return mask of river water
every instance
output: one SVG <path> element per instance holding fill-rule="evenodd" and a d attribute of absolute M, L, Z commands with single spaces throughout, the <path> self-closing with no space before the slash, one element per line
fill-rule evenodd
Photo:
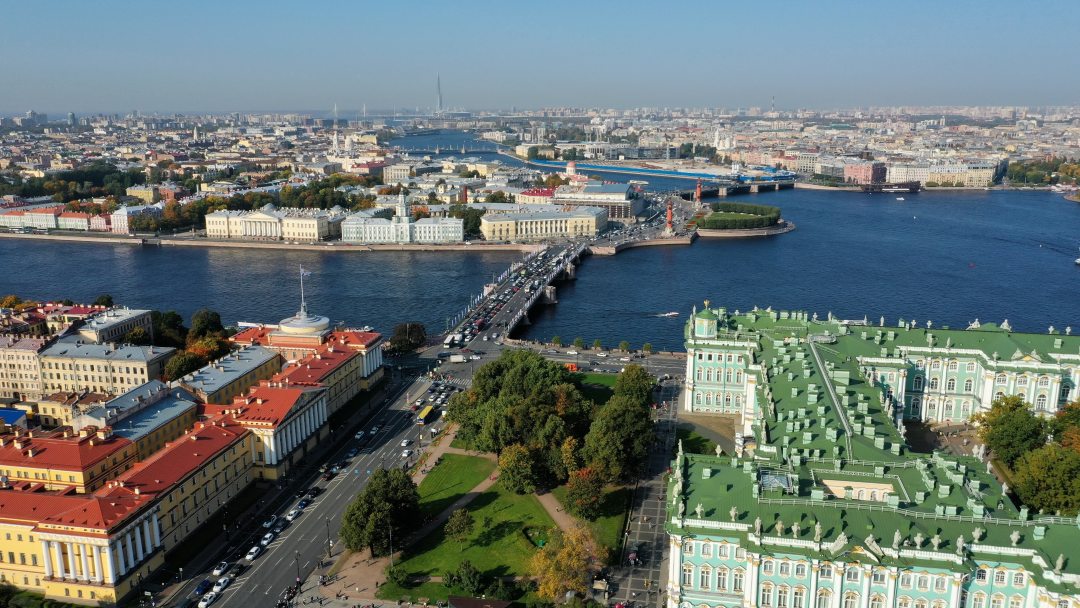
<path fill-rule="evenodd" d="M 648 341 L 657 349 L 682 349 L 682 326 L 691 307 L 707 299 L 735 310 L 755 306 L 805 310 L 850 318 L 934 320 L 935 325 L 963 326 L 975 319 L 998 322 L 1006 318 L 1018 330 L 1045 331 L 1049 325 L 1080 328 L 1080 267 L 1074 264 L 1080 242 L 1080 205 L 1053 194 L 1029 191 L 915 194 L 897 202 L 894 196 L 803 190 L 734 197 L 733 200 L 778 205 L 798 229 L 779 237 L 735 241 L 700 239 L 691 246 L 639 248 L 611 257 L 591 256 L 584 260 L 575 281 L 558 284 L 558 304 L 535 310 L 533 324 L 521 330 L 526 338 L 600 339 L 609 346 L 625 339 L 636 347 Z M 305 281 L 309 310 L 352 325 L 370 325 L 387 333 L 397 322 L 420 321 L 435 333 L 489 280 L 521 256 L 503 252 L 390 252 L 334 253 L 100 245 L 0 239 L 0 294 L 15 293 L 27 298 L 90 300 L 105 292 L 128 306 L 176 310 L 187 317 L 203 305 L 218 310 L 227 323 L 241 321 L 275 322 L 295 312 L 299 302 L 299 264 L 313 272 Z M 443 134 L 436 143 L 460 147 L 461 134 Z M 419 137 L 407 140 L 412 148 L 429 144 Z M 656 316 L 669 310 L 681 313 L 675 319 Z M 650 185 L 668 189 L 671 183 Z"/>

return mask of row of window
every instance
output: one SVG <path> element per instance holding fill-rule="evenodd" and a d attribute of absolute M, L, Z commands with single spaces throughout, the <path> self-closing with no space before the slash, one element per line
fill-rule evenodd
<path fill-rule="evenodd" d="M 724 374 L 721 374 L 721 370 L 717 369 L 715 375 L 715 382 L 723 381 L 729 383 L 736 383 L 741 384 L 743 381 L 743 374 L 741 370 L 735 370 L 734 375 L 732 369 L 727 369 Z M 714 373 L 712 368 L 707 368 L 704 370 L 700 367 L 696 371 L 696 380 L 710 382 L 714 381 Z"/>
<path fill-rule="evenodd" d="M 743 362 L 743 356 L 728 353 L 723 355 L 719 354 L 715 355 L 715 361 L 720 362 L 722 361 L 730 363 L 732 362 L 742 364 Z M 706 353 L 698 352 L 695 358 L 699 361 L 705 361 L 710 362 L 714 361 L 714 355 L 711 353 Z"/>
<path fill-rule="evenodd" d="M 741 409 L 743 400 L 741 394 L 724 393 L 722 400 L 720 394 L 695 392 L 695 405 L 712 405 L 714 404 L 718 406 L 722 404 L 729 408 L 733 406 L 738 409 Z"/>

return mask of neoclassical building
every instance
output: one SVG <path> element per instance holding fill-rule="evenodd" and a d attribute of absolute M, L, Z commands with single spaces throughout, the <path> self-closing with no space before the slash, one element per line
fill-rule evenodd
<path fill-rule="evenodd" d="M 1080 608 L 1080 561 L 1073 558 L 1080 543 L 1080 518 L 1036 514 L 1015 503 L 980 459 L 910 452 L 902 417 L 914 415 L 905 394 L 921 378 L 919 397 L 941 388 L 970 396 L 969 413 L 986 406 L 997 394 L 1022 394 L 1033 403 L 1046 394 L 1047 413 L 1075 395 L 1078 342 L 1067 334 L 1016 334 L 1003 327 L 973 324 L 968 330 L 919 329 L 908 323 L 892 328 L 863 321 L 821 320 L 802 312 L 759 310 L 734 314 L 707 305 L 687 322 L 687 376 L 683 408 L 689 411 L 737 413 L 745 436 L 733 455 L 684 453 L 681 446 L 673 464 L 666 496 L 669 569 L 665 600 L 669 608 Z M 1003 373 L 1012 380 L 1030 373 L 1028 386 L 996 380 Z M 998 356 L 1008 345 L 1020 353 L 1008 358 Z M 746 380 L 753 378 L 752 399 L 748 398 Z M 735 411 L 736 396 L 742 396 L 742 410 Z M 981 380 L 1001 389 L 987 392 Z M 1040 393 L 1038 377 L 1048 376 Z"/>

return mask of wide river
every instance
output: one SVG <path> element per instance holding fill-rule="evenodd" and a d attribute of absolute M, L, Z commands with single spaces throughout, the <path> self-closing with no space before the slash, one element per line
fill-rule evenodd
<path fill-rule="evenodd" d="M 775 238 L 731 241 L 700 239 L 691 246 L 640 248 L 611 257 L 586 257 L 575 281 L 558 285 L 559 304 L 536 310 L 532 325 L 523 329 L 523 336 L 539 339 L 580 337 L 613 345 L 624 339 L 636 347 L 648 341 L 657 349 L 681 349 L 685 315 L 705 299 L 738 310 L 758 306 L 812 311 L 895 323 L 899 317 L 961 328 L 973 320 L 1001 322 L 1006 317 L 1017 330 L 1045 332 L 1049 326 L 1080 328 L 1080 267 L 1074 264 L 1080 242 L 1080 205 L 1053 194 L 1029 191 L 915 194 L 900 202 L 893 196 L 798 190 L 732 198 L 780 206 L 797 230 Z M 515 253 L 407 253 L 393 252 L 333 253 L 78 244 L 0 239 L 0 294 L 16 293 L 24 298 L 90 300 L 105 292 L 128 306 L 180 311 L 186 317 L 202 306 L 218 309 L 225 321 L 275 322 L 295 312 L 299 303 L 298 269 L 301 264 L 313 274 L 304 281 L 309 309 L 350 325 L 369 325 L 388 333 L 397 322 L 420 321 L 436 334 L 495 275 L 521 256 Z M 670 310 L 681 314 L 673 319 L 657 316 Z"/>

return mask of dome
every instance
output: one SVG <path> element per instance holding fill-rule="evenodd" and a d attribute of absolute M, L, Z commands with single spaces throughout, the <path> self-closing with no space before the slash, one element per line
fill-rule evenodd
<path fill-rule="evenodd" d="M 296 315 L 282 320 L 279 324 L 280 331 L 287 334 L 300 335 L 311 335 L 321 333 L 329 329 L 330 323 L 329 317 L 309 314 L 306 310 L 306 307 L 302 305 L 300 310 Z"/>

